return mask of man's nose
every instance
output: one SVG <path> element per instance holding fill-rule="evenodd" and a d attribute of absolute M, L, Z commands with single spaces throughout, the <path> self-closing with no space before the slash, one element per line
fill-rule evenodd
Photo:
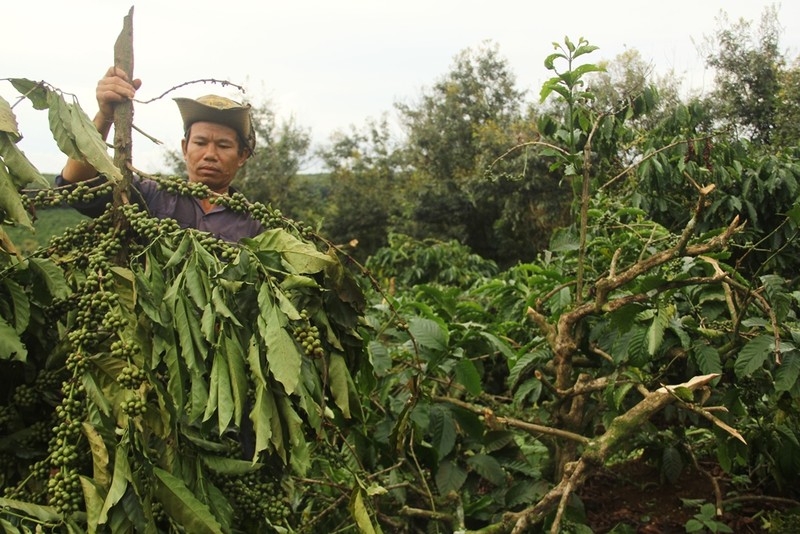
<path fill-rule="evenodd" d="M 218 155 L 216 146 L 212 143 L 209 143 L 206 147 L 203 156 L 204 159 L 211 159 L 215 160 L 218 159 Z"/>

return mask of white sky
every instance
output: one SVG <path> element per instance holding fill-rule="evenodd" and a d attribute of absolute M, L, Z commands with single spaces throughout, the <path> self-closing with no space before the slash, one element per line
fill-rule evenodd
<path fill-rule="evenodd" d="M 0 64 L 0 78 L 23 77 L 45 81 L 67 93 L 75 94 L 90 117 L 95 113 L 94 86 L 113 60 L 113 46 L 129 8 L 134 5 L 134 75 L 144 81 L 136 98 L 146 101 L 183 82 L 205 78 L 227 80 L 245 87 L 249 99 L 257 103 L 269 101 L 282 119 L 293 116 L 297 124 L 310 130 L 315 144 L 325 143 L 334 131 L 362 126 L 368 118 L 378 118 L 385 111 L 393 121 L 395 101 L 411 102 L 448 72 L 457 53 L 490 40 L 498 44 L 500 54 L 508 60 L 521 88 L 537 93 L 548 74 L 542 62 L 552 50 L 552 42 L 582 36 L 601 49 L 588 57 L 591 62 L 612 58 L 627 48 L 635 48 L 662 73 L 671 69 L 684 78 L 684 86 L 699 90 L 710 88 L 714 74 L 705 70 L 695 45 L 714 32 L 722 9 L 732 21 L 742 18 L 758 21 L 766 6 L 777 4 L 783 32 L 781 43 L 792 59 L 800 49 L 800 1 L 786 0 L 782 3 L 758 0 L 587 1 L 483 0 L 215 0 L 52 0 L 16 1 L 3 4 L 0 26 L 5 49 Z M 177 150 L 182 134 L 173 95 L 194 97 L 213 92 L 240 99 L 241 95 L 215 85 L 191 85 L 151 104 L 135 106 L 135 125 Z M 59 172 L 64 160 L 47 128 L 46 112 L 34 111 L 26 101 L 13 108 L 24 138 L 19 145 L 42 172 Z M 163 149 L 135 134 L 133 164 L 148 172 L 163 171 Z M 8 82 L 0 82 L 0 94 L 13 105 L 19 95 Z"/>

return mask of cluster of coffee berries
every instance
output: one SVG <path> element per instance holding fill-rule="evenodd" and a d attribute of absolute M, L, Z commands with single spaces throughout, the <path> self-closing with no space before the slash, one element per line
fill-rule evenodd
<path fill-rule="evenodd" d="M 128 204 L 120 207 L 120 211 L 130 226 L 131 230 L 148 244 L 159 236 L 170 235 L 180 230 L 180 225 L 173 219 L 167 218 L 161 219 L 154 217 L 143 211 L 135 204 Z"/>
<path fill-rule="evenodd" d="M 303 309 L 300 314 L 300 319 L 301 323 L 293 328 L 294 338 L 301 347 L 307 356 L 318 358 L 324 357 L 325 353 L 320 337 L 318 327 L 310 323 L 307 311 Z"/>
<path fill-rule="evenodd" d="M 145 380 L 146 378 L 146 373 L 140 368 L 129 365 L 121 370 L 116 379 L 120 386 L 127 389 L 134 390 L 138 389 Z"/>
<path fill-rule="evenodd" d="M 63 397 L 59 406 L 56 407 L 57 425 L 53 430 L 53 434 L 48 445 L 48 459 L 51 470 L 51 474 L 47 484 L 47 494 L 49 503 L 64 515 L 79 511 L 83 497 L 77 467 L 84 453 L 78 451 L 78 443 L 81 432 L 81 421 L 85 414 L 85 391 L 83 385 L 75 382 L 63 382 L 62 389 Z"/>
<path fill-rule="evenodd" d="M 83 500 L 83 494 L 79 475 L 74 469 L 62 468 L 57 471 L 48 481 L 47 488 L 50 505 L 54 507 L 62 514 L 67 515 L 79 511 Z"/>
<path fill-rule="evenodd" d="M 286 501 L 286 497 L 279 484 L 273 480 L 267 480 L 265 475 L 254 472 L 242 476 L 232 477 L 226 477 L 221 484 L 222 492 L 228 496 L 239 516 L 247 522 L 262 526 L 260 531 L 266 530 L 263 525 L 284 525 L 289 518 L 291 511 Z"/>
<path fill-rule="evenodd" d="M 120 407 L 121 407 L 122 412 L 132 417 L 140 416 L 145 414 L 147 410 L 147 406 L 145 400 L 136 395 L 131 398 L 122 402 Z"/>
<path fill-rule="evenodd" d="M 32 206 L 47 207 L 56 207 L 66 202 L 70 204 L 90 202 L 98 198 L 111 195 L 113 185 L 105 181 L 91 180 L 72 185 L 69 185 L 57 188 L 33 190 L 23 190 L 24 195 L 22 195 L 23 203 L 26 207 Z"/>

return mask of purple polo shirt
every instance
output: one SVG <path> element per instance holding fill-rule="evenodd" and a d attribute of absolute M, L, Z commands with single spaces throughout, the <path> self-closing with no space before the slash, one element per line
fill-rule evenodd
<path fill-rule="evenodd" d="M 197 198 L 168 192 L 157 188 L 155 181 L 134 177 L 131 201 L 144 205 L 152 216 L 160 219 L 169 218 L 175 219 L 182 228 L 192 228 L 209 233 L 228 242 L 237 242 L 242 238 L 255 236 L 265 230 L 260 222 L 254 219 L 248 213 L 238 213 L 224 206 L 216 205 L 206 214 Z M 105 209 L 106 204 L 112 200 L 107 196 L 87 202 L 71 204 L 80 212 L 91 217 L 99 216 Z M 56 186 L 70 185 L 60 174 L 56 179 Z M 232 194 L 236 189 L 230 188 Z"/>

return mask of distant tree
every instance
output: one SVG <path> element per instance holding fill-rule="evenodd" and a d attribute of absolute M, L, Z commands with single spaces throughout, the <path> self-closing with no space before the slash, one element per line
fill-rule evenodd
<path fill-rule="evenodd" d="M 400 213 L 401 193 L 408 178 L 400 163 L 398 150 L 393 143 L 385 115 L 380 121 L 369 120 L 361 131 L 353 127 L 349 133 L 337 132 L 331 138 L 332 144 L 319 152 L 329 171 L 329 192 L 325 206 L 323 230 L 326 236 L 335 242 L 352 246 L 354 255 L 362 259 L 388 243 L 388 236 L 394 221 Z"/>
<path fill-rule="evenodd" d="M 775 126 L 772 141 L 774 145 L 787 147 L 800 145 L 800 58 L 795 58 L 792 66 L 783 70 L 779 73 L 779 84 L 780 88 L 778 93 Z"/>
<path fill-rule="evenodd" d="M 252 114 L 258 144 L 255 154 L 247 162 L 240 172 L 238 180 L 241 188 L 250 199 L 272 204 L 293 214 L 292 207 L 292 183 L 306 161 L 310 145 L 310 134 L 308 130 L 297 125 L 293 117 L 279 123 L 272 108 L 268 103 L 253 107 Z"/>
<path fill-rule="evenodd" d="M 660 76 L 655 73 L 653 64 L 645 60 L 637 49 L 628 49 L 611 60 L 598 62 L 603 71 L 590 75 L 588 84 L 595 98 L 591 104 L 595 109 L 610 112 L 623 106 L 639 97 L 648 90 L 655 90 L 658 95 L 656 105 L 645 114 L 640 115 L 633 121 L 632 126 L 638 123 L 645 127 L 651 127 L 662 119 L 681 102 L 680 91 L 680 78 L 671 72 Z"/>
<path fill-rule="evenodd" d="M 742 19 L 735 23 L 730 22 L 724 13 L 720 16 L 718 29 L 713 37 L 707 37 L 705 43 L 707 64 L 716 70 L 715 79 L 716 86 L 712 94 L 712 101 L 719 117 L 723 122 L 738 129 L 740 134 L 762 144 L 770 144 L 779 106 L 781 74 L 785 65 L 785 59 L 779 47 L 780 31 L 777 8 L 773 6 L 765 9 L 758 29 L 753 29 L 752 22 Z"/>
<path fill-rule="evenodd" d="M 496 188 L 486 181 L 485 172 L 490 163 L 516 142 L 521 116 L 522 93 L 516 88 L 515 79 L 505 59 L 500 57 L 497 46 L 487 43 L 475 50 L 469 49 L 457 54 L 452 69 L 414 104 L 396 103 L 408 136 L 407 161 L 413 171 L 407 192 L 411 201 L 404 231 L 418 237 L 434 236 L 445 239 L 459 238 L 485 257 L 492 257 L 496 252 L 492 229 L 501 212 L 504 199 L 498 196 Z"/>

